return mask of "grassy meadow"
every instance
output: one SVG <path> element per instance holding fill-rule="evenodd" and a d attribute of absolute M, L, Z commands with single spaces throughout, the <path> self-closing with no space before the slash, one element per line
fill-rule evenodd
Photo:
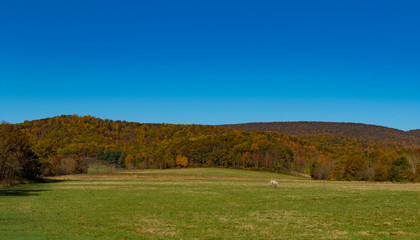
<path fill-rule="evenodd" d="M 155 170 L 141 170 L 120 172 L 107 175 L 100 173 L 87 174 L 82 177 L 75 175 L 36 184 L 27 184 L 0 190 L 0 239 L 420 239 L 420 184 L 404 184 L 365 182 L 324 182 L 272 173 L 225 169 L 205 168 L 187 169 Z M 269 179 L 278 179 L 281 188 L 269 187 Z"/>

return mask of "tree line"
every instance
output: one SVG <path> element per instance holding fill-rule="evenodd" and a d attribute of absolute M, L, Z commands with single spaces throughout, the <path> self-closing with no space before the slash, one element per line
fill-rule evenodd
<path fill-rule="evenodd" d="M 420 154 L 418 146 L 400 144 L 394 145 L 375 143 L 338 135 L 304 135 L 292 136 L 275 132 L 251 132 L 215 126 L 196 125 L 146 124 L 107 120 L 86 116 L 67 115 L 33 121 L 28 121 L 13 126 L 25 135 L 31 150 L 38 157 L 41 170 L 44 175 L 67 174 L 73 172 L 82 173 L 87 171 L 86 158 L 95 158 L 107 161 L 125 168 L 166 168 L 196 166 L 211 166 L 256 169 L 286 173 L 299 173 L 308 174 L 317 179 L 342 180 L 410 181 L 420 181 L 419 173 L 418 158 Z"/>

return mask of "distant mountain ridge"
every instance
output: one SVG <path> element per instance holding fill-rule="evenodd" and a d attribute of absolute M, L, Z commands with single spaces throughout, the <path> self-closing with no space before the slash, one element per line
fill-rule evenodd
<path fill-rule="evenodd" d="M 219 125 L 221 126 L 233 129 L 238 129 L 255 132 L 264 131 L 272 131 L 290 135 L 311 135 L 326 134 L 339 135 L 359 139 L 365 141 L 395 144 L 393 143 L 415 145 L 420 145 L 420 129 L 408 131 L 404 131 L 396 129 L 381 126 L 358 123 L 330 122 L 311 122 L 303 121 L 301 122 L 260 122 L 237 124 L 233 124 Z"/>
<path fill-rule="evenodd" d="M 420 138 L 420 129 L 415 129 L 417 130 L 412 130 L 408 131 L 409 134 L 413 136 L 417 136 L 415 137 Z"/>

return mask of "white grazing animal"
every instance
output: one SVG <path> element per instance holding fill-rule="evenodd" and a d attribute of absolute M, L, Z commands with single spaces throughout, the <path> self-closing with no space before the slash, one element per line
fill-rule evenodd
<path fill-rule="evenodd" d="M 269 185 L 271 186 L 280 187 L 279 183 L 277 181 L 273 180 L 271 180 Z"/>

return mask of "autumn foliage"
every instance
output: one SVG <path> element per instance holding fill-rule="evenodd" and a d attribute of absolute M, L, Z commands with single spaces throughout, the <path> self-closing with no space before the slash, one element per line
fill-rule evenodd
<path fill-rule="evenodd" d="M 304 121 L 300 122 L 274 122 L 252 123 L 222 125 L 229 128 L 256 132 L 265 131 L 273 131 L 291 135 L 301 136 L 304 135 L 320 135 L 327 134 L 343 136 L 358 139 L 363 141 L 381 143 L 391 145 L 420 145 L 420 130 L 405 131 L 381 126 L 356 123 L 324 122 L 307 122 Z"/>
<path fill-rule="evenodd" d="M 27 132 L 19 129 L 16 125 L 4 124 L 0 124 L 0 180 L 20 178 L 34 180 L 41 174 L 41 166 L 38 160 L 38 156 L 32 151 Z"/>
<path fill-rule="evenodd" d="M 315 179 L 349 180 L 406 181 L 415 181 L 419 179 L 418 171 L 409 164 L 418 145 L 394 144 L 375 142 L 338 135 L 324 134 L 308 134 L 292 136 L 276 132 L 252 132 L 216 126 L 160 124 L 145 124 L 121 121 L 104 120 L 88 116 L 81 117 L 73 115 L 24 122 L 17 126 L 25 130 L 30 136 L 33 151 L 38 155 L 43 163 L 55 166 L 72 165 L 68 167 L 54 168 L 60 172 L 68 172 L 67 169 L 84 172 L 82 163 L 73 162 L 64 159 L 98 158 L 126 168 L 165 168 L 195 166 L 212 166 L 259 169 L 293 174 L 298 173 L 311 174 Z"/>
<path fill-rule="evenodd" d="M 188 158 L 184 156 L 178 155 L 177 154 L 176 161 L 176 165 L 182 167 L 187 167 L 188 165 Z"/>

